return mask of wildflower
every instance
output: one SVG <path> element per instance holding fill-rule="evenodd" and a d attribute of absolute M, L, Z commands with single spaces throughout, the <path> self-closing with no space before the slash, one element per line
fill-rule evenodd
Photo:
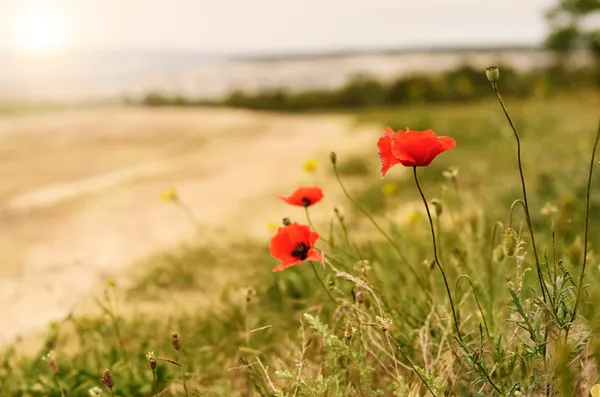
<path fill-rule="evenodd" d="M 315 172 L 317 168 L 318 164 L 317 160 L 313 158 L 311 158 L 304 162 L 303 167 L 302 167 L 305 173 L 311 174 Z"/>
<path fill-rule="evenodd" d="M 146 354 L 146 358 L 148 362 L 150 368 L 153 370 L 155 369 L 157 364 L 156 359 L 154 355 L 154 352 L 151 351 Z"/>
<path fill-rule="evenodd" d="M 179 351 L 181 348 L 182 347 L 179 339 L 179 336 L 177 332 L 172 332 L 171 335 L 171 341 L 173 348 L 177 351 Z"/>
<path fill-rule="evenodd" d="M 46 361 L 50 367 L 52 372 L 54 376 L 58 375 L 58 365 L 55 352 L 51 349 L 47 354 L 42 357 L 42 360 Z"/>
<path fill-rule="evenodd" d="M 114 385 L 114 380 L 111 373 L 109 369 L 105 369 L 103 372 L 103 374 L 101 380 L 104 385 L 108 388 L 112 390 L 112 389 Z"/>
<path fill-rule="evenodd" d="M 322 261 L 322 254 L 313 247 L 319 237 L 318 233 L 311 230 L 309 226 L 292 223 L 290 225 L 279 228 L 276 235 L 271 239 L 270 246 L 270 252 L 273 257 L 282 261 L 280 265 L 273 269 L 274 272 L 280 271 L 308 260 Z"/>
<path fill-rule="evenodd" d="M 558 212 L 558 208 L 555 206 L 549 203 L 546 203 L 542 209 L 540 210 L 540 214 L 545 216 L 549 216 L 554 214 Z"/>
<path fill-rule="evenodd" d="M 377 324 L 380 328 L 382 332 L 386 332 L 391 328 L 392 324 L 392 320 L 388 318 L 383 318 L 379 316 L 376 316 L 375 319 Z"/>
<path fill-rule="evenodd" d="M 114 279 L 110 278 L 109 278 L 106 283 L 108 287 L 113 288 L 116 286 L 116 283 Z"/>
<path fill-rule="evenodd" d="M 291 195 L 287 197 L 283 196 L 276 196 L 291 205 L 308 207 L 322 200 L 323 196 L 322 190 L 318 187 L 301 187 L 296 190 Z"/>
<path fill-rule="evenodd" d="M 406 223 L 408 227 L 413 227 L 420 223 L 423 219 L 423 215 L 420 212 L 416 211 L 410 211 L 412 212 L 408 212 L 405 216 L 405 223 Z"/>
<path fill-rule="evenodd" d="M 274 221 L 270 221 L 267 223 L 267 227 L 269 231 L 274 232 L 276 231 L 278 227 L 278 223 Z"/>
<path fill-rule="evenodd" d="M 600 397 L 600 384 L 594 384 L 596 385 L 592 386 L 590 393 L 592 397 Z"/>
<path fill-rule="evenodd" d="M 410 130 L 407 126 L 406 131 L 399 130 L 397 133 L 392 129 L 388 127 L 377 143 L 378 150 L 382 165 L 381 172 L 383 177 L 391 167 L 397 164 L 401 164 L 406 167 L 427 166 L 441 153 L 457 146 L 453 138 L 443 136 L 439 137 L 432 130 L 420 131 L 416 131 Z"/>
<path fill-rule="evenodd" d="M 499 79 L 499 70 L 496 66 L 491 66 L 486 69 L 486 76 L 489 81 L 493 84 L 497 83 Z"/>
<path fill-rule="evenodd" d="M 390 196 L 398 192 L 399 188 L 398 184 L 396 183 L 386 183 L 382 188 L 382 193 L 387 196 Z"/>
<path fill-rule="evenodd" d="M 459 172 L 457 168 L 450 168 L 447 170 L 442 171 L 442 175 L 446 178 L 451 180 L 454 181 L 457 179 L 458 175 Z"/>
<path fill-rule="evenodd" d="M 89 389 L 88 388 L 88 393 L 90 397 L 100 397 L 102 394 L 102 390 L 98 387 L 96 386 Z"/>
<path fill-rule="evenodd" d="M 162 193 L 160 196 L 160 200 L 163 202 L 175 202 L 179 200 L 179 197 L 177 192 L 174 188 L 170 188 Z"/>
<path fill-rule="evenodd" d="M 517 232 L 511 226 L 505 230 L 503 241 L 503 246 L 504 252 L 506 256 L 510 257 L 514 256 L 518 243 L 518 239 Z"/>

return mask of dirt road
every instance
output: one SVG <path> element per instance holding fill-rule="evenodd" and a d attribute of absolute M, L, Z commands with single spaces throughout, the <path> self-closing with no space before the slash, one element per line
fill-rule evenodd
<path fill-rule="evenodd" d="M 0 120 L 0 303 L 3 319 L 0 331 L 0 345 L 12 340 L 17 336 L 41 328 L 50 321 L 62 317 L 108 278 L 118 278 L 132 261 L 192 237 L 196 231 L 187 218 L 173 206 L 160 202 L 158 197 L 166 188 L 175 187 L 209 234 L 216 228 L 225 230 L 224 238 L 231 239 L 250 234 L 258 238 L 268 238 L 267 221 L 280 219 L 286 209 L 272 196 L 289 191 L 299 184 L 326 183 L 324 171 L 318 176 L 304 174 L 300 166 L 307 158 L 318 157 L 323 167 L 327 167 L 328 154 L 332 149 L 341 154 L 356 150 L 371 142 L 378 132 L 367 127 L 359 131 L 350 118 L 340 117 L 284 116 L 228 110 L 204 109 L 200 110 L 119 108 L 98 108 L 60 111 L 41 114 L 4 116 Z M 321 207 L 323 211 L 332 208 L 326 202 Z"/>

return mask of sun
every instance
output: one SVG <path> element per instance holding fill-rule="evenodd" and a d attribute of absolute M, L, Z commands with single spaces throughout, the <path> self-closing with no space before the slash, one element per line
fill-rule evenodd
<path fill-rule="evenodd" d="M 48 7 L 41 6 L 26 8 L 16 15 L 14 20 L 13 45 L 17 51 L 33 54 L 44 54 L 53 53 L 63 49 L 67 43 L 66 21 L 65 14 L 59 9 Z"/>

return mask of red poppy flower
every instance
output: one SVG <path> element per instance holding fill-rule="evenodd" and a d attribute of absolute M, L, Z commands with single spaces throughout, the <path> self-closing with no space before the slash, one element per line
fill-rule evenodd
<path fill-rule="evenodd" d="M 320 187 L 301 187 L 294 191 L 289 197 L 281 196 L 276 196 L 291 205 L 308 207 L 320 201 L 323 197 L 323 193 Z"/>
<path fill-rule="evenodd" d="M 293 223 L 289 225 L 279 228 L 275 236 L 271 238 L 270 247 L 270 252 L 273 257 L 283 262 L 273 270 L 275 273 L 308 260 L 321 261 L 322 259 L 321 253 L 314 248 L 315 243 L 319 237 L 318 233 L 311 230 L 309 226 Z"/>
<path fill-rule="evenodd" d="M 438 137 L 433 130 L 419 131 L 410 130 L 407 126 L 406 131 L 399 130 L 397 133 L 388 127 L 377 143 L 378 150 L 382 165 L 381 172 L 383 177 L 390 168 L 399 163 L 407 167 L 422 166 L 426 166 L 430 164 L 437 155 L 456 146 L 454 139 L 444 136 Z"/>

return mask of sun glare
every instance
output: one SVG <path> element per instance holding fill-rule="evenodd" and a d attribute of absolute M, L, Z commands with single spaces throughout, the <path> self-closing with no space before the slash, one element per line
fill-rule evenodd
<path fill-rule="evenodd" d="M 15 49 L 21 52 L 36 54 L 45 54 L 57 52 L 65 47 L 66 43 L 66 24 L 65 15 L 59 9 L 39 7 L 24 9 L 24 10 L 15 17 L 14 25 L 13 42 Z"/>

